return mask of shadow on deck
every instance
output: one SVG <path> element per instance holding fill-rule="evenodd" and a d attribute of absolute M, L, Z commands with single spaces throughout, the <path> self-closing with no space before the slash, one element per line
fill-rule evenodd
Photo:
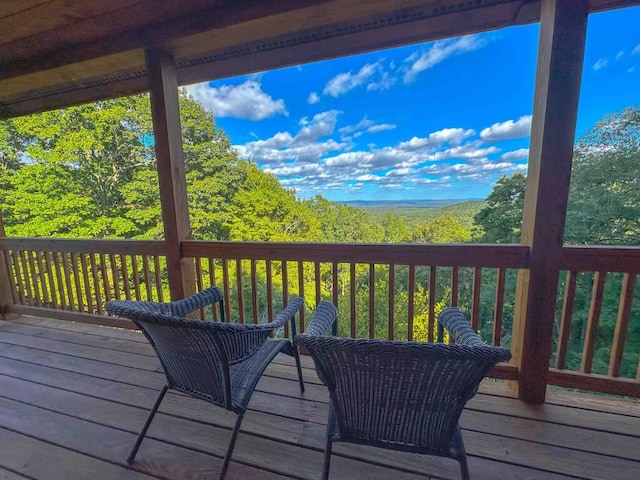
<path fill-rule="evenodd" d="M 30 317 L 22 317 L 0 326 L 0 479 L 168 479 L 217 478 L 234 420 L 231 413 L 177 393 L 168 393 L 131 469 L 124 461 L 164 381 L 157 358 L 141 334 L 125 330 Z M 468 452 L 471 475 L 474 480 L 517 479 L 554 479 L 631 480 L 640 473 L 640 402 L 556 391 L 549 393 L 547 405 L 531 406 L 508 397 L 501 383 L 488 382 L 465 409 L 461 423 Z M 307 391 L 302 397 L 298 391 L 295 370 L 288 357 L 279 357 L 268 369 L 250 403 L 227 479 L 320 478 L 328 395 L 319 382 L 309 358 L 303 358 Z M 459 478 L 458 464 L 454 461 L 356 446 L 336 444 L 334 448 L 331 478 L 360 479 Z"/>

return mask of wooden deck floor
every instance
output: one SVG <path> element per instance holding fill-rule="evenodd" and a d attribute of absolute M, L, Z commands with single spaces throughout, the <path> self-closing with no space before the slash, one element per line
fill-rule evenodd
<path fill-rule="evenodd" d="M 12 322 L 0 322 L 0 479 L 170 479 L 217 478 L 233 420 L 233 415 L 202 402 L 172 392 L 166 397 L 132 468 L 126 468 L 126 457 L 163 381 L 159 363 L 143 337 L 135 332 L 24 316 Z M 461 420 L 473 480 L 518 479 L 571 479 L 633 480 L 640 477 L 640 403 L 602 397 L 554 392 L 546 405 L 532 407 L 502 395 L 501 384 L 493 383 L 483 386 L 482 392 L 470 402 Z M 272 363 L 254 395 L 237 444 L 228 479 L 320 478 L 328 395 L 316 377 L 309 358 L 304 358 L 307 391 L 302 397 L 297 389 L 295 371 L 287 356 Z M 457 463 L 448 460 L 347 445 L 335 445 L 331 478 L 360 479 L 459 478 Z"/>

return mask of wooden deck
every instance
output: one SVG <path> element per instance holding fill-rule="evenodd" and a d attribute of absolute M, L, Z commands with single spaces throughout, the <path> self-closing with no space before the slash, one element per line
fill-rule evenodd
<path fill-rule="evenodd" d="M 0 321 L 0 479 L 170 479 L 217 478 L 233 420 L 232 414 L 180 394 L 168 393 L 131 469 L 126 467 L 125 459 L 164 380 L 158 362 L 146 340 L 137 332 L 31 317 L 22 317 L 10 322 Z M 473 480 L 518 479 L 579 479 L 633 480 L 640 476 L 640 403 L 596 396 L 551 392 L 547 405 L 530 406 L 505 396 L 502 384 L 491 382 L 469 403 L 461 421 Z M 316 376 L 309 358 L 304 358 L 307 391 L 302 397 L 297 389 L 295 369 L 285 356 L 270 366 L 252 399 L 227 478 L 234 479 L 320 478 L 328 395 Z M 335 445 L 331 478 L 360 479 L 459 478 L 457 463 L 448 460 L 347 445 Z"/>

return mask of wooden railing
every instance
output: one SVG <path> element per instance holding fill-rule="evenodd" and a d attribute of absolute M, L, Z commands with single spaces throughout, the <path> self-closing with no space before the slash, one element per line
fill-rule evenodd
<path fill-rule="evenodd" d="M 131 327 L 130 323 L 108 318 L 95 317 L 104 314 L 104 303 L 112 299 L 145 300 L 163 301 L 168 297 L 167 278 L 164 254 L 164 241 L 134 241 L 1 238 L 0 245 L 4 252 L 4 260 L 7 266 L 13 302 L 8 308 L 12 312 L 16 313 L 47 316 L 64 319 Z"/>
<path fill-rule="evenodd" d="M 637 332 L 640 309 L 640 305 L 634 303 L 634 297 L 640 298 L 640 291 L 636 286 L 636 280 L 640 270 L 640 248 L 606 247 L 564 247 L 560 267 L 561 271 L 554 353 L 552 360 L 549 382 L 560 386 L 627 395 L 638 396 L 640 381 L 640 365 L 637 352 L 630 352 L 629 329 L 634 318 Z"/>
<path fill-rule="evenodd" d="M 473 326 L 490 344 L 510 346 L 517 272 L 527 268 L 528 248 L 518 245 L 386 245 L 258 243 L 183 241 L 181 257 L 193 259 L 197 290 L 216 284 L 225 290 L 227 320 L 257 323 L 270 319 L 292 294 L 304 297 L 307 307 L 301 314 L 299 328 L 303 331 L 316 303 L 325 299 L 339 307 L 339 334 L 343 336 L 433 341 L 437 315 L 444 306 L 457 306 L 467 313 Z M 640 271 L 640 248 L 564 247 L 559 267 L 560 285 L 549 384 L 640 397 L 640 371 L 637 352 L 630 347 L 629 333 L 639 330 L 636 279 Z M 0 245 L 13 301 L 5 311 L 132 328 L 129 322 L 104 315 L 104 302 L 113 299 L 168 301 L 169 297 L 164 243 L 160 241 L 129 241 L 1 238 Z M 493 376 L 517 380 L 518 372 L 514 365 L 501 365 Z M 212 309 L 200 311 L 200 318 L 217 320 L 217 312 Z"/>

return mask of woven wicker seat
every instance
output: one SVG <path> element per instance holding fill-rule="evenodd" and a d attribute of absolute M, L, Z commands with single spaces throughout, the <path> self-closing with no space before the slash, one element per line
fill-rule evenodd
<path fill-rule="evenodd" d="M 332 442 L 342 441 L 416 453 L 453 458 L 459 462 L 463 479 L 469 479 L 465 449 L 458 423 L 463 407 L 475 395 L 480 381 L 497 362 L 510 360 L 510 351 L 504 348 L 487 346 L 469 326 L 463 314 L 456 308 L 445 309 L 439 316 L 439 342 L 445 327 L 457 343 L 452 345 L 378 340 L 363 340 L 325 336 L 337 320 L 337 309 L 329 302 L 321 302 L 307 331 L 295 337 L 295 342 L 309 351 L 314 360 L 319 377 L 329 390 L 331 402 L 327 430 L 323 478 L 328 479 Z"/>
<path fill-rule="evenodd" d="M 219 304 L 221 318 L 224 318 L 223 293 L 218 287 L 210 287 L 197 294 L 182 300 L 169 303 L 138 301 L 111 301 L 104 306 L 109 313 L 133 320 L 142 331 L 155 350 L 164 368 L 167 384 L 163 387 L 135 444 L 127 461 L 130 465 L 167 390 L 174 389 L 209 402 L 236 413 L 237 418 L 220 475 L 221 480 L 225 476 L 244 414 L 252 394 L 263 372 L 274 357 L 281 351 L 295 357 L 300 388 L 304 393 L 304 386 L 297 348 L 288 340 L 269 340 L 270 333 L 290 321 L 292 335 L 296 330 L 294 316 L 303 305 L 303 299 L 296 297 L 291 298 L 287 307 L 270 323 L 254 325 L 204 321 L 185 317 L 187 314 L 209 305 Z"/>

